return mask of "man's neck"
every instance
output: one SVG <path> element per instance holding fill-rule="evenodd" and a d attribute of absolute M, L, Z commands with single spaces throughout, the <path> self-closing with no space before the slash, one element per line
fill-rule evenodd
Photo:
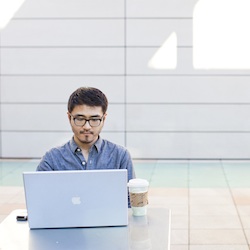
<path fill-rule="evenodd" d="M 75 138 L 74 139 L 75 142 L 80 149 L 81 149 L 84 156 L 89 154 L 89 152 L 91 148 L 96 142 L 99 138 L 99 136 L 94 142 L 88 143 L 83 143 L 79 141 Z"/>

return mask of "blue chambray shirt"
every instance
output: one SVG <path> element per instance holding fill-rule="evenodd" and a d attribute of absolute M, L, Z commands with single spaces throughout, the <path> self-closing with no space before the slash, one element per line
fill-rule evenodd
<path fill-rule="evenodd" d="M 87 163 L 80 149 L 75 142 L 73 138 L 65 144 L 61 146 L 54 148 L 50 149 L 42 158 L 38 166 L 37 167 L 37 171 L 49 171 L 72 170 L 84 170 L 107 169 L 127 169 L 128 181 L 133 178 L 135 178 L 135 174 L 131 157 L 127 149 L 121 146 L 99 137 L 95 144 L 91 146 L 89 153 L 88 160 Z M 130 207 L 130 203 L 128 200 L 128 204 Z"/>

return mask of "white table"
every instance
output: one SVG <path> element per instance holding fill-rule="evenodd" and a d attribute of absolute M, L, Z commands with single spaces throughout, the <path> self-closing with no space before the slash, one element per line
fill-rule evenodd
<path fill-rule="evenodd" d="M 52 229 L 36 229 L 30 230 L 27 221 L 21 222 L 16 222 L 16 216 L 22 214 L 26 210 L 14 210 L 0 225 L 0 250 L 79 250 L 77 249 L 86 250 L 150 250 L 170 250 L 170 212 L 168 209 L 158 208 L 148 208 L 148 212 L 147 216 L 137 217 L 131 215 L 131 211 L 129 211 L 129 225 L 124 227 L 111 227 L 89 228 Z"/>

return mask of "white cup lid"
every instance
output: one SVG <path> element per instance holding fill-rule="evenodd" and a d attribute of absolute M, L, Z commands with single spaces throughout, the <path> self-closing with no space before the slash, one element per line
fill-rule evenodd
<path fill-rule="evenodd" d="M 143 179 L 136 178 L 134 179 L 129 180 L 128 187 L 145 187 L 149 186 L 149 182 L 147 180 Z"/>

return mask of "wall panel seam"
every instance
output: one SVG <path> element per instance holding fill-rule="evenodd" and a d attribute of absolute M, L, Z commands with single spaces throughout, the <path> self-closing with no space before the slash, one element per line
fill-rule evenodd
<path fill-rule="evenodd" d="M 14 20 L 20 21 L 25 20 L 35 20 L 33 21 L 38 20 L 124 20 L 124 17 L 15 17 L 11 19 Z M 193 17 L 180 17 L 182 16 L 174 17 L 130 17 L 126 16 L 126 19 L 129 20 L 193 20 Z"/>
<path fill-rule="evenodd" d="M 222 73 L 220 74 L 216 73 L 216 74 L 211 72 L 210 74 L 201 73 L 199 74 L 185 74 L 180 74 L 182 73 L 176 74 L 172 73 L 166 74 L 160 73 L 162 74 L 135 74 L 127 73 L 126 76 L 137 77 L 200 77 L 198 78 L 205 77 L 230 77 L 228 76 L 235 77 L 250 77 L 250 71 L 249 74 L 234 73 L 236 74 Z M 46 76 L 56 77 L 61 76 L 65 77 L 82 76 L 94 76 L 92 77 L 99 76 L 104 76 L 102 77 L 109 76 L 113 76 L 115 77 L 120 76 L 124 77 L 124 74 L 119 73 L 117 74 L 62 74 L 57 74 L 59 73 L 51 74 L 46 73 L 42 74 L 41 73 L 33 74 L 23 74 L 17 73 L 19 74 L 12 73 L 14 74 L 1 74 L 1 76 L 8 77 L 16 77 L 20 76 L 35 77 L 43 77 L 41 76 L 48 77 Z"/>
<path fill-rule="evenodd" d="M 249 131 L 232 130 L 225 131 L 215 130 L 207 131 L 209 130 L 199 130 L 201 131 L 195 130 L 181 131 L 175 130 L 165 131 L 153 130 L 149 131 L 135 130 L 126 130 L 128 131 L 120 130 L 107 130 L 103 129 L 102 133 L 122 133 L 126 132 L 128 134 L 149 134 L 153 133 L 158 134 L 250 134 L 250 129 Z M 13 132 L 18 133 L 72 133 L 71 129 L 67 130 L 5 130 L 1 129 L 0 132 L 13 133 Z"/>

